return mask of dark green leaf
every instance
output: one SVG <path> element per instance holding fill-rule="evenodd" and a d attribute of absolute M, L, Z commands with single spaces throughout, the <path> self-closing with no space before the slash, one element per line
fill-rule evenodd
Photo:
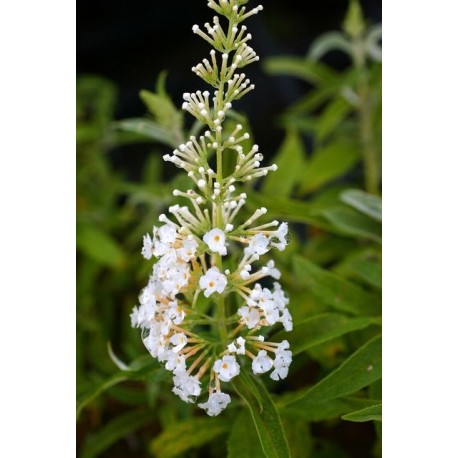
<path fill-rule="evenodd" d="M 273 161 L 278 166 L 278 170 L 269 174 L 264 181 L 263 188 L 263 193 L 267 195 L 273 195 L 281 197 L 286 197 L 290 195 L 294 187 L 302 177 L 303 173 L 303 166 L 306 158 L 305 153 L 301 139 L 296 130 L 289 130 L 285 139 Z"/>
<path fill-rule="evenodd" d="M 97 456 L 117 441 L 153 421 L 155 417 L 155 413 L 151 411 L 128 411 L 128 412 L 118 416 L 113 419 L 100 429 L 89 436 L 83 447 L 81 454 L 81 458 L 92 458 Z"/>
<path fill-rule="evenodd" d="M 372 406 L 356 411 L 343 415 L 341 419 L 354 422 L 365 422 L 373 420 L 381 422 L 382 420 L 382 404 Z"/>
<path fill-rule="evenodd" d="M 341 199 L 343 202 L 377 221 L 382 222 L 382 201 L 380 197 L 357 189 L 349 189 L 341 192 Z"/>
<path fill-rule="evenodd" d="M 372 249 L 366 249 L 349 255 L 339 264 L 334 268 L 334 272 L 347 278 L 360 280 L 381 290 L 382 284 L 382 275 L 381 254 Z"/>
<path fill-rule="evenodd" d="M 76 240 L 76 244 L 78 249 L 98 263 L 111 267 L 115 267 L 119 268 L 123 265 L 125 258 L 122 248 L 115 239 L 105 232 L 91 224 L 81 223 L 77 225 Z"/>
<path fill-rule="evenodd" d="M 360 409 L 372 406 L 380 403 L 380 400 L 367 399 L 352 397 L 344 397 L 340 398 L 334 399 L 318 404 L 307 405 L 307 409 L 299 405 L 292 404 L 283 406 L 285 402 L 281 401 L 277 404 L 282 417 L 286 417 L 295 419 L 306 422 L 319 422 L 339 418 L 344 414 Z M 291 400 L 293 395 L 290 395 Z"/>
<path fill-rule="evenodd" d="M 294 323 L 294 329 L 291 332 L 281 331 L 273 337 L 273 341 L 281 341 L 285 339 L 290 343 L 292 354 L 297 354 L 310 348 L 328 341 L 353 331 L 365 328 L 373 324 L 380 324 L 381 319 L 377 317 L 369 317 L 353 318 L 337 313 L 325 313 Z"/>
<path fill-rule="evenodd" d="M 333 399 L 353 393 L 363 388 L 380 379 L 382 375 L 382 339 L 380 335 L 370 340 L 355 352 L 336 369 L 323 379 L 313 386 L 299 399 L 291 404 L 296 408 L 302 408 L 306 409 L 309 405 L 323 403 L 329 400 Z"/>
<path fill-rule="evenodd" d="M 251 413 L 258 435 L 264 453 L 267 458 L 290 458 L 290 454 L 288 445 L 278 411 L 272 401 L 268 392 L 262 383 L 254 379 L 242 369 L 240 375 L 232 380 L 232 384 L 237 392 L 247 403 Z"/>
<path fill-rule="evenodd" d="M 369 315 L 367 316 L 379 315 L 381 310 L 381 300 L 379 296 L 367 292 L 360 287 L 331 272 L 325 270 L 314 264 L 305 258 L 296 255 L 293 259 L 293 264 L 294 270 L 304 288 L 308 290 L 326 304 L 336 309 L 358 315 Z"/>
<path fill-rule="evenodd" d="M 151 442 L 151 452 L 158 458 L 172 458 L 178 456 L 191 449 L 197 448 L 213 440 L 224 433 L 228 430 L 228 422 L 222 418 L 201 417 L 203 418 L 193 418 L 172 424 L 169 429 L 167 429 Z"/>
<path fill-rule="evenodd" d="M 290 450 L 291 458 L 312 458 L 312 451 L 313 441 L 310 430 L 309 424 L 303 421 L 298 421 L 296 419 L 282 415 L 282 420 Z M 256 457 L 258 455 L 252 455 L 250 458 Z"/>
<path fill-rule="evenodd" d="M 250 414 L 243 410 L 236 418 L 232 426 L 228 441 L 228 458 L 263 458 L 265 455 L 262 449 L 261 444 L 257 436 L 257 431 Z"/>

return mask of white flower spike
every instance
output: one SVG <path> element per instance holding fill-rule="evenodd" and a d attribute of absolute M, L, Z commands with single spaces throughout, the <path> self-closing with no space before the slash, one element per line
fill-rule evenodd
<path fill-rule="evenodd" d="M 242 22 L 262 10 L 262 6 L 247 8 L 248 0 L 208 0 L 208 6 L 218 14 L 228 18 L 231 26 L 226 29 L 226 23 L 215 16 L 212 24 L 194 25 L 191 30 L 212 46 L 209 56 L 191 70 L 213 88 L 210 90 L 183 94 L 183 108 L 206 126 L 200 136 L 192 136 L 163 159 L 186 171 L 191 187 L 186 190 L 175 189 L 172 195 L 186 199 L 189 205 L 172 205 L 166 214 L 158 215 L 161 225 L 143 237 L 142 256 L 154 262 L 148 282 L 130 316 L 132 325 L 141 329 L 143 342 L 147 350 L 173 374 L 173 392 L 185 402 L 194 404 L 201 395 L 203 385 L 208 388 L 208 401 L 197 404 L 210 416 L 219 415 L 230 403 L 232 397 L 221 391 L 221 383 L 228 383 L 240 374 L 243 359 L 255 375 L 270 372 L 270 379 L 281 380 L 287 376 L 292 359 L 288 341 L 268 342 L 260 332 L 275 326 L 290 331 L 294 325 L 288 307 L 289 300 L 278 282 L 281 275 L 273 260 L 262 263 L 261 257 L 273 249 L 284 250 L 287 244 L 288 225 L 277 221 L 261 222 L 269 210 L 263 207 L 256 210 L 244 221 L 238 217 L 250 196 L 237 190 L 238 184 L 257 179 L 277 169 L 277 165 L 261 166 L 263 157 L 257 144 L 247 149 L 244 145 L 249 136 L 241 124 L 229 129 L 224 121 L 234 102 L 253 90 L 254 86 L 242 68 L 260 59 L 248 43 L 252 38 Z M 223 169 L 223 155 L 232 155 L 233 170 Z M 263 280 L 269 277 L 275 280 L 272 288 L 267 287 Z M 213 153 L 216 166 L 210 166 L 209 158 Z M 204 325 L 206 333 L 199 332 Z"/>

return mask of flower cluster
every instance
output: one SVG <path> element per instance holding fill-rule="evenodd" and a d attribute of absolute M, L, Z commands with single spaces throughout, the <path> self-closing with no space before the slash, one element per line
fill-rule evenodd
<path fill-rule="evenodd" d="M 139 304 L 131 314 L 132 325 L 141 328 L 144 345 L 173 375 L 173 392 L 186 402 L 195 402 L 201 393 L 203 383 L 208 385 L 208 401 L 197 404 L 211 416 L 218 415 L 231 401 L 230 395 L 221 391 L 221 382 L 230 382 L 250 360 L 253 374 L 269 373 L 273 380 L 285 379 L 293 357 L 287 341 L 277 342 L 265 341 L 264 336 L 272 326 L 279 324 L 287 331 L 292 330 L 292 319 L 287 307 L 289 301 L 278 282 L 281 273 L 270 258 L 263 266 L 259 259 L 273 249 L 284 250 L 287 243 L 288 225 L 277 221 L 259 224 L 258 220 L 268 211 L 264 208 L 257 209 L 244 222 L 237 222 L 248 197 L 244 192 L 237 192 L 236 184 L 266 175 L 269 171 L 276 170 L 276 166 L 262 167 L 258 146 L 244 147 L 249 137 L 240 124 L 227 132 L 222 127 L 231 103 L 254 88 L 244 73 L 238 73 L 239 69 L 259 59 L 247 43 L 251 38 L 241 22 L 262 10 L 261 6 L 248 10 L 244 5 L 248 0 L 220 0 L 207 2 L 209 7 L 228 19 L 228 27 L 225 31 L 216 16 L 212 25 L 205 24 L 206 33 L 196 25 L 192 29 L 222 54 L 219 58 L 213 49 L 209 57 L 192 69 L 195 73 L 215 88 L 212 95 L 208 91 L 184 94 L 183 108 L 209 128 L 198 137 L 193 136 L 164 159 L 185 170 L 196 186 L 186 191 L 175 190 L 172 194 L 188 199 L 189 205 L 169 207 L 169 216 L 160 214 L 159 221 L 164 224 L 143 237 L 142 255 L 147 259 L 156 258 L 147 286 L 140 293 Z M 223 154 L 235 155 L 233 170 L 223 171 Z M 273 287 L 267 288 L 265 279 L 273 278 Z M 215 165 L 210 165 L 211 156 L 216 156 Z"/>

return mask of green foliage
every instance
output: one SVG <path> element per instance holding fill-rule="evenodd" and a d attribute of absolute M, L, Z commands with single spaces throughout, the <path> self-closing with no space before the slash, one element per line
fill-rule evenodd
<path fill-rule="evenodd" d="M 380 25 L 367 26 L 357 2 L 352 0 L 343 30 L 328 33 L 317 39 L 305 57 L 282 56 L 266 59 L 264 68 L 270 76 L 285 75 L 308 82 L 312 87 L 280 117 L 285 139 L 271 159 L 280 169 L 247 188 L 249 211 L 265 205 L 269 217 L 290 222 L 291 242 L 285 251 L 274 255 L 289 297 L 294 326 L 291 332 L 273 330 L 273 341 L 289 340 L 294 357 L 288 378 L 274 385 L 268 376 L 251 378 L 245 371 L 232 382 L 231 404 L 219 418 L 202 417 L 194 405 L 184 404 L 172 394 L 170 376 L 146 353 L 137 332 L 130 328 L 129 315 L 151 266 L 140 262 L 141 237 L 170 203 L 171 189 L 189 186 L 188 177 L 164 179 L 161 148 L 175 148 L 191 133 L 198 134 L 202 126 L 197 122 L 188 129 L 182 113 L 165 90 L 165 74 L 160 75 L 154 91 L 140 91 L 147 116 L 115 121 L 116 86 L 104 79 L 90 76 L 77 80 L 77 403 L 80 457 L 109 456 L 110 451 L 136 443 L 143 453 L 162 458 L 178 456 L 280 457 L 317 458 L 351 456 L 337 435 L 330 442 L 316 435 L 314 426 L 337 427 L 345 422 L 358 433 L 359 422 L 371 422 L 379 440 L 381 433 L 381 264 L 382 218 L 380 193 L 381 117 Z M 143 167 L 141 180 L 133 182 L 114 169 L 110 154 L 115 147 L 135 143 L 149 144 L 152 149 Z M 320 61 L 327 52 L 337 50 L 350 56 L 351 64 L 341 72 Z M 232 127 L 246 117 L 232 111 L 228 113 Z M 195 307 L 205 314 L 209 302 L 200 298 Z M 114 349 L 107 350 L 107 342 L 112 341 Z"/>

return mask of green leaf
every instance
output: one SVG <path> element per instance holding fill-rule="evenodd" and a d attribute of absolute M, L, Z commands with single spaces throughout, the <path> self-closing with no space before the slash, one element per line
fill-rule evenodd
<path fill-rule="evenodd" d="M 360 152 L 355 143 L 343 142 L 336 142 L 318 149 L 311 157 L 305 169 L 302 180 L 301 192 L 306 193 L 314 191 L 324 185 L 346 173 L 356 165 L 361 158 Z"/>
<path fill-rule="evenodd" d="M 361 190 L 355 189 L 349 189 L 342 192 L 340 197 L 342 202 L 343 202 L 377 221 L 382 222 L 382 201 L 380 197 L 368 193 Z"/>
<path fill-rule="evenodd" d="M 362 35 L 366 27 L 363 12 L 360 5 L 358 0 L 350 0 L 349 6 L 342 26 L 343 30 L 349 35 L 354 38 L 357 38 Z"/>
<path fill-rule="evenodd" d="M 310 430 L 310 427 L 308 423 L 294 419 L 290 417 L 282 416 L 282 420 L 290 450 L 291 458 L 312 458 L 312 451 L 313 441 Z M 255 457 L 259 455 L 252 455 L 250 458 Z"/>
<path fill-rule="evenodd" d="M 246 411 L 242 411 L 236 418 L 232 426 L 228 441 L 228 458 L 262 458 L 265 456 L 261 446 L 261 444 L 257 437 L 257 431 L 250 414 L 249 416 Z"/>
<path fill-rule="evenodd" d="M 382 228 L 380 223 L 349 207 L 337 207 L 327 208 L 316 213 L 321 216 L 332 226 L 334 230 L 342 234 L 355 237 L 371 240 L 381 244 L 382 242 Z"/>
<path fill-rule="evenodd" d="M 381 289 L 382 285 L 382 276 L 381 253 L 369 248 L 370 249 L 360 250 L 347 256 L 344 260 L 333 269 L 335 273 L 350 279 L 357 279 L 362 281 L 371 286 Z"/>
<path fill-rule="evenodd" d="M 318 120 L 316 136 L 318 141 L 323 141 L 341 125 L 345 119 L 354 109 L 354 108 L 347 100 L 342 97 L 338 97 L 326 106 L 326 107 L 322 112 Z"/>
<path fill-rule="evenodd" d="M 349 55 L 351 54 L 351 44 L 346 38 L 343 33 L 336 31 L 332 31 L 323 34 L 319 37 L 312 43 L 308 52 L 308 58 L 314 61 L 318 60 L 329 51 L 339 50 Z"/>
<path fill-rule="evenodd" d="M 302 178 L 303 172 L 303 166 L 306 156 L 300 136 L 296 130 L 289 130 L 278 152 L 273 161 L 278 166 L 278 170 L 269 174 L 264 181 L 263 188 L 263 192 L 268 195 L 273 195 L 281 197 L 286 197 L 290 195 L 297 182 Z"/>
<path fill-rule="evenodd" d="M 232 384 L 237 392 L 247 403 L 258 434 L 259 439 L 266 458 L 290 458 L 290 454 L 288 445 L 279 414 L 268 392 L 262 383 L 254 379 L 250 376 L 242 369 L 239 376 L 232 380 Z"/>
<path fill-rule="evenodd" d="M 267 73 L 273 75 L 283 75 L 294 76 L 313 84 L 326 85 L 334 84 L 338 79 L 337 73 L 327 65 L 318 62 L 314 62 L 302 58 L 286 56 L 268 58 L 264 63 L 264 68 Z"/>
<path fill-rule="evenodd" d="M 342 398 L 333 399 L 319 404 L 307 405 L 306 409 L 299 405 L 291 404 L 287 405 L 287 400 L 279 400 L 278 406 L 280 413 L 283 417 L 291 418 L 305 422 L 319 422 L 339 418 L 344 414 L 360 409 L 379 404 L 380 400 L 369 399 L 353 397 L 340 397 Z M 288 393 L 289 399 L 294 399 L 292 393 Z"/>
<path fill-rule="evenodd" d="M 305 258 L 296 255 L 293 259 L 293 267 L 295 272 L 304 288 L 328 305 L 338 310 L 344 311 L 352 314 L 373 316 L 374 315 L 379 315 L 381 310 L 381 300 L 379 296 L 367 292 L 360 287 L 331 272 L 325 270 L 314 264 Z"/>
<path fill-rule="evenodd" d="M 155 419 L 155 412 L 151 411 L 128 411 L 128 412 L 118 416 L 113 419 L 100 429 L 94 433 L 90 434 L 82 449 L 81 458 L 93 458 L 97 456 L 116 442 L 131 433 L 143 427 Z"/>
<path fill-rule="evenodd" d="M 365 422 L 373 420 L 381 422 L 382 420 L 382 404 L 372 406 L 353 412 L 343 415 L 341 419 L 355 422 Z"/>
<path fill-rule="evenodd" d="M 219 418 L 201 417 L 203 418 L 193 418 L 176 423 L 172 425 L 152 441 L 150 448 L 155 457 L 160 458 L 172 458 L 178 456 L 191 449 L 197 448 L 217 438 L 228 430 L 228 424 L 226 420 Z"/>
<path fill-rule="evenodd" d="M 122 266 L 125 260 L 125 256 L 123 250 L 116 240 L 107 233 L 91 224 L 83 223 L 77 224 L 76 239 L 76 244 L 78 249 L 98 263 L 109 267 L 118 268 Z"/>
<path fill-rule="evenodd" d="M 294 329 L 291 332 L 281 331 L 273 336 L 273 341 L 281 341 L 285 339 L 290 343 L 291 349 L 294 355 L 304 351 L 310 348 L 356 330 L 363 329 L 374 324 L 381 325 L 381 318 L 375 317 L 369 317 L 353 318 L 337 313 L 325 313 L 294 323 Z"/>
<path fill-rule="evenodd" d="M 116 122 L 112 125 L 116 128 L 126 131 L 141 134 L 150 139 L 174 148 L 176 148 L 180 143 L 169 130 L 162 127 L 157 122 L 142 118 L 132 118 Z"/>
<path fill-rule="evenodd" d="M 380 379 L 382 375 L 382 339 L 380 334 L 367 342 L 347 359 L 339 367 L 313 386 L 299 399 L 293 403 L 295 408 L 306 408 L 312 404 L 319 404 L 327 401 L 333 399 L 353 393 L 363 388 Z"/>
<path fill-rule="evenodd" d="M 382 28 L 381 24 L 375 24 L 369 28 L 368 32 L 366 36 L 366 49 L 368 54 L 377 62 L 382 62 L 382 50 L 381 46 L 379 42 L 382 38 Z"/>

